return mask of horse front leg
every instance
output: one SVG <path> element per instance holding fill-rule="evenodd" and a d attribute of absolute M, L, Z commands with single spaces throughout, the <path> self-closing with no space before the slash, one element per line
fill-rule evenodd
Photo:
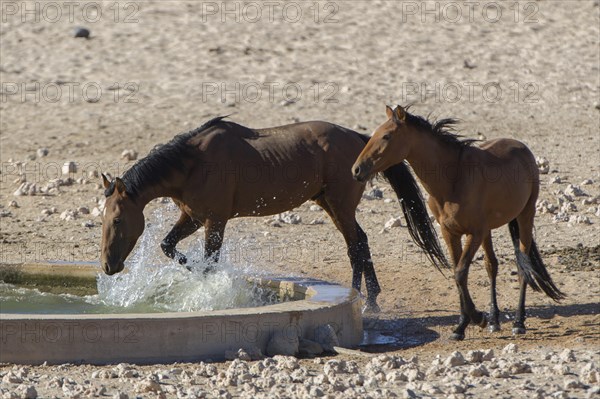
<path fill-rule="evenodd" d="M 176 246 L 178 242 L 197 231 L 202 224 L 198 221 L 193 219 L 186 213 L 182 211 L 178 220 L 170 231 L 160 244 L 162 250 L 166 256 L 177 261 L 178 263 L 183 265 L 187 263 L 187 259 L 185 255 L 176 250 Z"/>
<path fill-rule="evenodd" d="M 222 245 L 227 220 L 209 219 L 206 220 L 204 225 L 205 229 L 205 243 L 204 260 L 210 263 L 218 263 L 220 256 L 220 252 Z M 204 271 L 207 272 L 209 271 L 214 267 L 211 265 Z"/>
<path fill-rule="evenodd" d="M 475 254 L 482 242 L 482 235 L 478 235 L 472 234 L 467 236 L 466 242 L 463 251 L 462 255 L 455 269 L 455 281 L 459 292 L 461 303 L 461 316 L 459 324 L 453 332 L 451 339 L 458 340 L 463 340 L 466 327 L 472 322 L 482 327 L 487 326 L 487 319 L 483 312 L 477 311 L 468 291 L 468 274 L 470 265 Z"/>

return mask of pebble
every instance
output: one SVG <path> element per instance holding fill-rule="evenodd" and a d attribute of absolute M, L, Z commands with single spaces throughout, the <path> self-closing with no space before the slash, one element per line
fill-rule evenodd
<path fill-rule="evenodd" d="M 310 205 L 309 210 L 312 211 L 321 211 L 323 210 L 320 206 L 316 205 L 312 204 L 314 205 Z"/>
<path fill-rule="evenodd" d="M 127 149 L 121 152 L 121 158 L 127 161 L 132 161 L 137 159 L 138 155 L 138 154 L 135 150 Z"/>
<path fill-rule="evenodd" d="M 575 185 L 569 184 L 565 190 L 564 191 L 565 195 L 568 195 L 574 197 L 583 196 L 587 195 L 586 194 L 580 187 Z"/>
<path fill-rule="evenodd" d="M 443 365 L 447 367 L 451 367 L 460 366 L 466 364 L 467 362 L 460 351 L 455 351 L 444 361 Z"/>
<path fill-rule="evenodd" d="M 363 192 L 362 198 L 366 199 L 367 200 L 372 200 L 383 199 L 383 192 L 380 188 L 376 187 L 373 187 L 372 189 L 364 193 Z"/>
<path fill-rule="evenodd" d="M 62 174 L 65 175 L 72 173 L 76 173 L 77 171 L 77 166 L 75 162 L 73 161 L 67 161 L 69 162 L 65 162 L 62 167 Z"/>
<path fill-rule="evenodd" d="M 86 28 L 82 27 L 76 27 L 73 31 L 73 37 L 76 38 L 83 38 L 88 39 L 90 35 L 90 30 Z"/>
<path fill-rule="evenodd" d="M 78 218 L 78 211 L 76 210 L 64 210 L 60 215 L 60 219 L 63 220 L 67 221 L 74 220 Z"/>
<path fill-rule="evenodd" d="M 41 158 L 47 156 L 49 154 L 49 150 L 46 148 L 38 148 L 36 152 L 37 157 Z"/>
<path fill-rule="evenodd" d="M 550 184 L 560 184 L 562 180 L 561 180 L 560 176 L 553 176 L 549 181 Z"/>
<path fill-rule="evenodd" d="M 585 224 L 588 225 L 592 224 L 590 218 L 584 215 L 573 215 L 569 217 L 569 223 L 581 224 Z"/>
<path fill-rule="evenodd" d="M 550 170 L 549 166 L 549 162 L 546 158 L 542 157 L 536 157 L 536 163 L 538 167 L 540 175 L 541 174 L 548 174 L 549 170 Z"/>
<path fill-rule="evenodd" d="M 321 218 L 317 218 L 312 220 L 307 224 L 312 225 L 321 225 L 325 223 L 325 221 Z"/>
<path fill-rule="evenodd" d="M 37 185 L 35 183 L 27 182 L 23 182 L 13 194 L 15 196 L 35 196 L 38 191 Z"/>
<path fill-rule="evenodd" d="M 302 221 L 301 216 L 297 214 L 288 211 L 283 213 L 273 216 L 273 221 L 276 222 L 280 222 L 282 223 L 295 225 L 300 224 Z"/>
<path fill-rule="evenodd" d="M 398 218 L 392 218 L 387 221 L 384 226 L 385 229 L 388 229 L 398 227 L 402 227 L 402 221 L 401 217 L 396 217 Z"/>
<path fill-rule="evenodd" d="M 19 206 L 17 202 L 13 200 L 8 202 L 8 207 L 11 208 L 19 208 Z"/>
<path fill-rule="evenodd" d="M 503 348 L 502 353 L 507 354 L 513 354 L 518 353 L 518 347 L 516 344 L 512 343 L 510 343 Z"/>

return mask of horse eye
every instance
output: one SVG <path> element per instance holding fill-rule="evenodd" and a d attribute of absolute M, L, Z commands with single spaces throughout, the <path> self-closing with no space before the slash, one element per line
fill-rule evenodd
<path fill-rule="evenodd" d="M 113 222 L 115 225 L 120 223 L 121 222 L 120 218 L 115 218 Z"/>
<path fill-rule="evenodd" d="M 389 134 L 385 134 L 382 138 L 383 140 L 387 140 L 386 141 L 391 139 L 391 134 L 387 133 Z"/>

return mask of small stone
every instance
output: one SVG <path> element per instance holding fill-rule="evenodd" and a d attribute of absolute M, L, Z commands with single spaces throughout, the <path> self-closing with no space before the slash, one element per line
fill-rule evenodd
<path fill-rule="evenodd" d="M 573 197 L 584 196 L 586 195 L 579 187 L 575 185 L 569 184 L 565 190 L 564 191 L 565 195 L 568 195 Z"/>
<path fill-rule="evenodd" d="M 80 207 L 76 210 L 81 214 L 89 214 L 90 212 L 88 208 L 84 206 Z"/>
<path fill-rule="evenodd" d="M 121 152 L 121 158 L 127 161 L 132 161 L 137 159 L 138 155 L 136 151 L 135 150 L 127 149 Z"/>
<path fill-rule="evenodd" d="M 21 384 L 15 390 L 15 391 L 20 399 L 35 399 L 39 396 L 36 389 L 33 385 L 29 385 Z"/>
<path fill-rule="evenodd" d="M 443 364 L 447 367 L 451 367 L 460 366 L 466 364 L 467 362 L 460 351 L 455 351 L 447 358 L 446 359 Z"/>
<path fill-rule="evenodd" d="M 39 157 L 39 158 L 47 156 L 49 154 L 49 150 L 46 148 L 38 148 L 36 152 L 37 157 Z"/>
<path fill-rule="evenodd" d="M 76 163 L 72 161 L 67 161 L 69 162 L 65 162 L 62 167 L 62 174 L 64 175 L 77 172 L 77 167 Z"/>
<path fill-rule="evenodd" d="M 318 212 L 316 211 L 321 211 L 323 210 L 320 206 L 316 205 L 312 204 L 314 205 L 310 205 L 309 210 L 311 211 Z"/>
<path fill-rule="evenodd" d="M 98 207 L 94 207 L 91 212 L 91 215 L 95 217 L 96 217 L 100 216 L 102 212 L 100 210 Z"/>
<path fill-rule="evenodd" d="M 553 176 L 549 181 L 550 184 L 560 184 L 562 180 L 561 180 L 560 176 Z"/>
<path fill-rule="evenodd" d="M 19 208 L 19 206 L 17 202 L 13 200 L 11 201 L 9 201 L 8 206 L 10 208 Z"/>
<path fill-rule="evenodd" d="M 576 379 L 566 379 L 563 386 L 565 390 L 578 389 L 584 388 L 586 386 L 578 380 Z"/>
<path fill-rule="evenodd" d="M 566 348 L 568 349 L 564 349 L 559 355 L 559 357 L 562 361 L 567 362 L 575 362 L 576 360 L 576 358 L 573 350 Z"/>
<path fill-rule="evenodd" d="M 502 352 L 506 354 L 511 354 L 518 353 L 518 347 L 516 344 L 512 343 L 510 343 L 503 348 Z"/>
<path fill-rule="evenodd" d="M 76 27 L 73 31 L 73 37 L 76 38 L 82 38 L 89 39 L 90 34 L 90 30 L 86 28 L 82 27 Z"/>
<path fill-rule="evenodd" d="M 383 191 L 377 187 L 373 187 L 372 189 L 362 194 L 364 195 L 361 197 L 367 200 L 371 200 L 382 199 L 383 197 Z"/>
<path fill-rule="evenodd" d="M 584 215 L 571 215 L 569 219 L 569 223 L 581 224 L 585 224 L 588 225 L 592 224 L 590 218 Z"/>
<path fill-rule="evenodd" d="M 95 179 L 99 177 L 99 172 L 96 170 L 90 170 L 87 175 L 89 179 Z"/>
<path fill-rule="evenodd" d="M 64 210 L 60 215 L 60 219 L 63 220 L 68 221 L 77 219 L 78 215 L 78 212 L 75 210 Z"/>
<path fill-rule="evenodd" d="M 538 167 L 540 175 L 541 174 L 548 174 L 549 170 L 550 170 L 549 166 L 549 162 L 546 158 L 542 157 L 536 157 L 536 163 Z"/>
<path fill-rule="evenodd" d="M 301 223 L 302 221 L 300 215 L 292 213 L 288 211 L 274 216 L 273 219 L 276 222 L 283 222 L 281 223 L 296 225 Z"/>
<path fill-rule="evenodd" d="M 309 225 L 321 225 L 325 223 L 323 219 L 321 218 L 316 218 L 309 222 Z"/>
<path fill-rule="evenodd" d="M 473 377 L 476 377 L 489 376 L 489 372 L 485 366 L 486 365 L 480 364 L 476 366 L 472 366 L 470 370 L 469 371 L 469 375 Z"/>
<path fill-rule="evenodd" d="M 479 363 L 483 361 L 483 358 L 484 352 L 480 350 L 471 350 L 467 352 L 465 359 L 470 363 Z"/>
<path fill-rule="evenodd" d="M 392 218 L 387 221 L 384 226 L 385 229 L 388 229 L 398 227 L 402 227 L 401 217 L 396 217 L 398 218 Z"/>

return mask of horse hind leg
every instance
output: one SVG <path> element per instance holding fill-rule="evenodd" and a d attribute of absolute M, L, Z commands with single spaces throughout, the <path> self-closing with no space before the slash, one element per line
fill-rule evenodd
<path fill-rule="evenodd" d="M 352 287 L 358 291 L 361 292 L 362 274 L 367 264 L 365 277 L 367 292 L 367 298 L 366 311 L 373 312 L 378 312 L 380 309 L 377 303 L 377 297 L 381 290 L 373 267 L 367 240 L 366 235 L 356 221 L 354 213 L 356 207 L 352 210 L 345 208 L 349 207 L 349 201 L 341 202 L 323 196 L 315 199 L 315 202 L 325 210 L 344 237 L 347 247 L 348 256 L 350 260 L 352 269 Z"/>
<path fill-rule="evenodd" d="M 489 327 L 488 328 L 490 332 L 495 332 L 500 331 L 499 315 L 499 311 L 497 303 L 496 284 L 498 269 L 498 261 L 495 255 L 493 247 L 491 230 L 487 235 L 482 244 L 485 255 L 485 264 L 490 282 L 490 312 L 488 318 Z"/>
<path fill-rule="evenodd" d="M 193 219 L 186 213 L 182 211 L 178 220 L 170 231 L 160 244 L 162 250 L 165 255 L 183 265 L 187 264 L 187 257 L 176 249 L 176 245 L 183 239 L 189 236 L 199 229 L 201 223 Z M 187 267 L 188 271 L 191 268 Z"/>

